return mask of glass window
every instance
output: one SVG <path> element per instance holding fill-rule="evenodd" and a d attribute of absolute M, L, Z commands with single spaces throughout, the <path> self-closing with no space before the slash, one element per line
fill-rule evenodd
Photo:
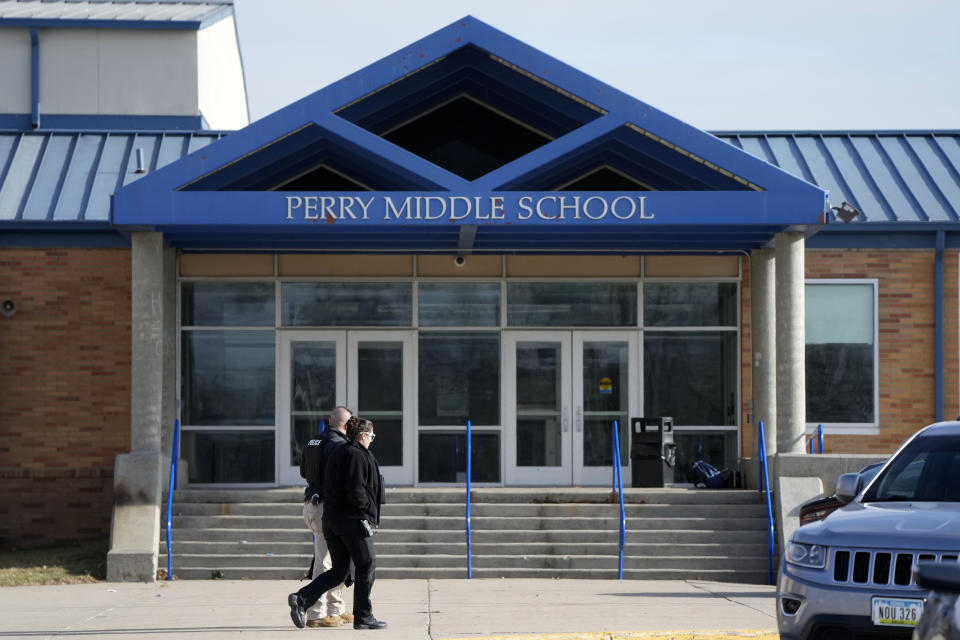
<path fill-rule="evenodd" d="M 284 283 L 281 290 L 282 308 L 282 322 L 284 326 L 412 326 L 412 283 L 385 282 L 369 283 L 350 282 L 346 283 Z"/>
<path fill-rule="evenodd" d="M 648 332 L 644 333 L 644 404 L 646 416 L 673 416 L 676 425 L 715 426 L 735 425 L 737 421 L 736 396 L 737 341 L 735 332 L 682 332 L 678 331 Z"/>
<path fill-rule="evenodd" d="M 181 322 L 183 326 L 275 326 L 275 288 L 273 282 L 184 282 L 182 286 L 181 307 Z"/>
<path fill-rule="evenodd" d="M 184 425 L 274 425 L 275 369 L 275 335 L 273 331 L 235 331 L 188 331 L 183 333 L 182 362 L 183 377 L 182 398 L 182 420 Z"/>
<path fill-rule="evenodd" d="M 290 452 L 289 465 L 299 467 L 303 449 L 309 441 L 319 433 L 319 423 L 326 419 L 336 405 L 337 390 L 336 379 L 336 343 L 332 341 L 293 341 L 290 346 L 290 399 L 291 415 Z"/>
<path fill-rule="evenodd" d="M 927 433 L 914 439 L 899 453 L 866 492 L 863 498 L 864 502 L 884 501 L 901 502 L 915 501 L 940 502 L 960 502 L 960 437 L 943 433 L 936 435 Z"/>
<path fill-rule="evenodd" d="M 673 482 L 678 483 L 695 483 L 697 478 L 693 468 L 693 463 L 699 460 L 703 460 L 719 470 L 737 468 L 737 444 L 735 431 L 686 431 L 674 431 L 674 441 L 677 447 Z"/>
<path fill-rule="evenodd" d="M 628 343 L 617 341 L 592 341 L 583 343 L 582 361 L 583 397 L 583 466 L 609 466 L 613 465 L 612 438 L 613 422 L 617 420 L 622 463 L 626 456 L 628 426 L 629 352 Z"/>
<path fill-rule="evenodd" d="M 421 283 L 418 288 L 419 312 L 419 326 L 500 326 L 500 296 L 501 288 L 499 283 Z"/>
<path fill-rule="evenodd" d="M 491 332 L 421 332 L 419 338 L 419 417 L 421 425 L 464 425 L 468 419 L 474 425 L 498 425 L 500 421 L 500 347 L 499 334 Z"/>
<path fill-rule="evenodd" d="M 271 483 L 275 481 L 274 446 L 274 433 L 270 431 L 188 431 L 183 432 L 181 455 L 188 463 L 188 474 L 190 483 Z"/>
<path fill-rule="evenodd" d="M 556 467 L 562 465 L 563 435 L 561 431 L 563 383 L 561 343 L 523 341 L 516 344 L 516 465 L 521 467 L 528 466 L 545 466 Z"/>
<path fill-rule="evenodd" d="M 372 420 L 377 438 L 371 446 L 381 467 L 403 465 L 403 387 L 406 382 L 403 377 L 403 343 L 387 341 L 365 341 L 359 343 L 357 350 L 358 370 L 357 375 L 359 383 L 357 413 L 361 417 Z"/>
<path fill-rule="evenodd" d="M 643 287 L 643 317 L 645 326 L 680 326 L 697 327 L 720 326 L 737 326 L 737 283 L 645 283 Z"/>
<path fill-rule="evenodd" d="M 533 283 L 508 283 L 508 326 L 555 326 L 592 327 L 637 326 L 637 292 L 635 283 L 580 282 L 576 283 L 550 283 L 537 282 Z"/>
<path fill-rule="evenodd" d="M 459 432 L 420 431 L 418 439 L 419 455 L 419 482 L 466 483 L 466 434 L 464 430 Z M 471 482 L 483 482 L 496 483 L 500 482 L 500 432 L 472 431 L 471 468 Z"/>
<path fill-rule="evenodd" d="M 806 283 L 806 405 L 807 421 L 813 423 L 875 423 L 874 389 L 876 353 L 874 341 L 875 330 L 874 303 L 875 288 L 873 283 Z"/>

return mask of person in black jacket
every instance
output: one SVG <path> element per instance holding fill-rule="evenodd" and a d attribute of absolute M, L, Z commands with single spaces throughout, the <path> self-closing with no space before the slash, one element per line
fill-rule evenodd
<path fill-rule="evenodd" d="M 310 578 L 315 578 L 333 566 L 322 530 L 322 518 L 324 510 L 324 473 L 328 460 L 336 450 L 348 443 L 346 432 L 347 421 L 353 418 L 351 413 L 346 407 L 336 406 L 330 414 L 328 426 L 318 438 L 310 440 L 304 448 L 300 466 L 300 474 L 308 482 L 304 493 L 303 514 L 304 521 L 314 534 L 314 556 Z M 334 627 L 353 621 L 353 614 L 346 613 L 342 595 L 343 585 L 338 584 L 321 596 L 307 612 L 306 627 Z"/>
<path fill-rule="evenodd" d="M 375 438 L 373 423 L 367 420 L 348 421 L 347 436 L 351 443 L 337 449 L 329 459 L 325 469 L 322 529 L 331 557 L 332 567 L 297 592 L 287 596 L 292 619 L 297 628 L 305 627 L 305 611 L 315 603 L 322 594 L 344 581 L 348 574 L 351 560 L 355 568 L 353 622 L 354 629 L 383 629 L 387 624 L 374 618 L 370 594 L 375 578 L 376 557 L 372 537 L 379 525 L 380 507 L 383 502 L 384 488 L 377 461 L 368 448 Z"/>

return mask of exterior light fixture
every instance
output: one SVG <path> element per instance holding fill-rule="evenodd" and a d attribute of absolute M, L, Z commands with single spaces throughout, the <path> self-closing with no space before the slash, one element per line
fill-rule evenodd
<path fill-rule="evenodd" d="M 856 218 L 861 215 L 861 212 L 855 207 L 844 201 L 840 206 L 832 208 L 837 218 L 838 218 L 845 223 L 849 223 Z"/>

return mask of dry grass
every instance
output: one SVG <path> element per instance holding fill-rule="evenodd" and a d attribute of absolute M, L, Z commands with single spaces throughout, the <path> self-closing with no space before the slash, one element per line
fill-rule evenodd
<path fill-rule="evenodd" d="M 7 551 L 0 551 L 0 586 L 14 586 L 89 583 L 104 580 L 106 575 L 106 556 L 108 544 L 106 540 L 87 543 L 44 548 Z"/>

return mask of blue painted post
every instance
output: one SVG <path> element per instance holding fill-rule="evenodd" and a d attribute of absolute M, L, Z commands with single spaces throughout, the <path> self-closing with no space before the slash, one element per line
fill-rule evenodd
<path fill-rule="evenodd" d="M 174 434 L 171 456 L 170 474 L 168 484 L 168 492 L 166 516 L 166 540 L 167 562 L 167 581 L 172 580 L 172 503 L 173 493 L 178 487 L 177 475 L 179 443 L 179 419 L 175 419 Z"/>
<path fill-rule="evenodd" d="M 618 579 L 622 580 L 623 576 L 623 551 L 625 543 L 625 513 L 623 500 L 621 462 L 621 457 L 619 443 L 618 423 L 615 419 L 613 422 L 613 436 L 614 466 L 616 473 L 616 481 L 619 497 L 620 513 L 619 544 L 618 573 Z"/>
<path fill-rule="evenodd" d="M 819 424 L 818 427 L 817 437 L 818 441 L 818 453 L 823 454 L 824 441 L 823 428 L 822 424 Z"/>
<path fill-rule="evenodd" d="M 759 439 L 758 437 L 759 453 L 759 458 L 761 462 L 762 472 L 762 486 L 766 488 L 766 497 L 768 516 L 768 580 L 769 584 L 773 585 L 773 560 L 774 538 L 774 525 L 772 508 L 769 487 L 769 482 L 763 425 L 763 421 L 759 421 L 758 425 Z"/>
<path fill-rule="evenodd" d="M 616 482 L 617 478 L 617 467 L 618 463 L 617 456 L 619 447 L 617 437 L 616 428 L 614 425 L 614 432 L 611 444 L 612 448 L 612 463 L 611 467 L 612 477 L 611 481 L 612 483 L 612 489 L 614 492 L 617 488 Z M 612 423 L 616 426 L 616 420 Z"/>
<path fill-rule="evenodd" d="M 467 419 L 466 426 L 466 528 L 467 562 L 467 578 L 472 579 L 472 561 L 471 538 L 471 501 L 470 503 L 472 465 L 471 456 L 472 449 L 471 442 L 472 436 L 471 425 L 471 421 Z"/>

